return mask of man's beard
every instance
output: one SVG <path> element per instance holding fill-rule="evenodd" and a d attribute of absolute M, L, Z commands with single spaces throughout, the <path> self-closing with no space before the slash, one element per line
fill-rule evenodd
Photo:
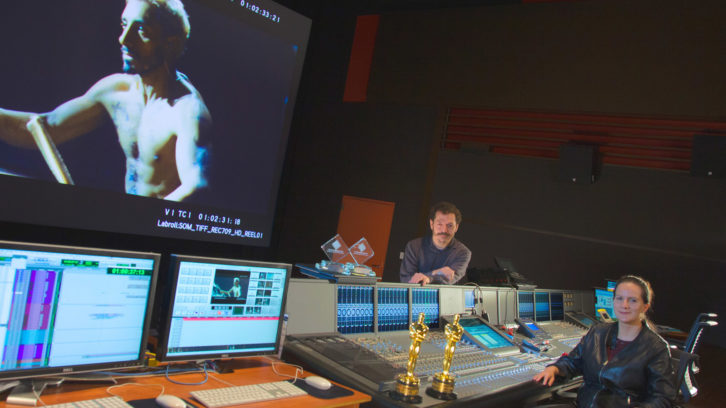
<path fill-rule="evenodd" d="M 133 57 L 129 59 L 122 58 L 122 72 L 129 74 L 144 74 L 148 72 L 152 71 L 165 64 L 164 58 L 159 56 L 155 56 L 146 59 L 151 62 L 143 63 Z"/>

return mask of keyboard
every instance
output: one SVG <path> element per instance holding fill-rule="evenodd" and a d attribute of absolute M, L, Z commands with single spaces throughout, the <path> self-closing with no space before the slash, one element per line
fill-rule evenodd
<path fill-rule="evenodd" d="M 45 405 L 45 408 L 134 408 L 121 398 L 117 396 L 111 396 L 113 397 L 108 397 L 65 403 L 49 405 Z"/>
<path fill-rule="evenodd" d="M 308 393 L 287 381 L 274 382 L 239 386 L 226 387 L 206 390 L 192 391 L 191 395 L 208 408 L 216 408 L 268 400 L 288 398 L 293 397 L 307 395 Z"/>

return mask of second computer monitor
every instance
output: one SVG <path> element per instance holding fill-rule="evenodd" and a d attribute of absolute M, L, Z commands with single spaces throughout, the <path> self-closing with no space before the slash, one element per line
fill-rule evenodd
<path fill-rule="evenodd" d="M 599 317 L 602 320 L 606 320 L 601 313 L 601 311 L 606 312 L 609 318 L 614 320 L 615 316 L 613 308 L 613 292 L 603 288 L 594 288 L 595 302 L 595 315 Z"/>
<path fill-rule="evenodd" d="M 171 261 L 170 302 L 168 314 L 160 341 L 160 360 L 165 361 L 196 361 L 221 358 L 277 354 L 285 306 L 286 295 L 291 271 L 291 264 L 172 255 Z"/>

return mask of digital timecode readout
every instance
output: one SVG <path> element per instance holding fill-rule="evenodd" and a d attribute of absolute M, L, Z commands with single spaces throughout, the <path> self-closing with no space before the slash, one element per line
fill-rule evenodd
<path fill-rule="evenodd" d="M 280 23 L 280 16 L 274 13 L 251 2 L 243 0 L 239 0 L 240 6 L 256 14 L 266 18 L 276 23 Z"/>

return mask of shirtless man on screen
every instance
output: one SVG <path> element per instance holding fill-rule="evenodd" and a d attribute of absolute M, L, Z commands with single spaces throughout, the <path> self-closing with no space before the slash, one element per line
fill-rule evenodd
<path fill-rule="evenodd" d="M 119 142 L 126 157 L 125 191 L 129 194 L 180 201 L 206 185 L 205 168 L 208 152 L 207 140 L 211 124 L 211 116 L 201 96 L 184 74 L 176 71 L 175 64 L 184 51 L 190 29 L 188 17 L 180 0 L 127 0 L 121 19 L 121 32 L 119 39 L 123 63 L 123 73 L 109 75 L 99 80 L 83 95 L 62 104 L 50 112 L 41 114 L 0 109 L 0 139 L 17 146 L 38 147 L 46 158 L 47 151 L 40 142 L 33 142 L 39 132 L 57 144 L 76 138 L 98 127 L 110 117 L 117 131 Z M 63 161 L 56 152 L 56 161 Z"/>

